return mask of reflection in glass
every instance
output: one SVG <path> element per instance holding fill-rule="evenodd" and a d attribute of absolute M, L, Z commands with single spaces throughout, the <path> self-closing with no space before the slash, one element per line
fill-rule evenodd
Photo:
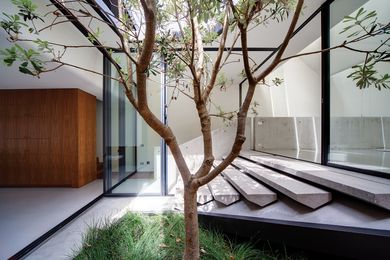
<path fill-rule="evenodd" d="M 289 59 L 283 63 L 268 76 L 266 80 L 267 85 L 260 85 L 256 89 L 254 99 L 260 106 L 257 110 L 258 114 L 253 120 L 254 149 L 258 151 L 295 158 L 319 163 L 321 156 L 321 124 L 321 56 L 318 52 L 317 54 L 302 56 Z M 321 14 L 318 14 L 303 28 L 291 40 L 284 56 L 287 57 L 305 53 L 319 51 L 321 48 L 321 33 L 320 29 L 321 21 Z"/>
<path fill-rule="evenodd" d="M 337 49 L 330 52 L 330 70 L 331 74 L 330 85 L 330 144 L 329 163 L 383 172 L 390 173 L 390 102 L 390 91 L 386 89 L 380 91 L 373 86 L 362 89 L 357 88 L 355 82 L 347 76 L 353 71 L 352 66 L 363 64 L 366 54 L 343 49 Z M 387 0 L 353 1 L 337 0 L 331 6 L 331 21 L 330 42 L 331 46 L 342 43 L 346 35 L 340 33 L 346 25 L 342 21 L 346 15 L 355 16 L 357 11 L 362 7 L 368 11 L 377 11 L 378 22 L 389 23 L 390 11 Z M 380 44 L 381 38 L 376 37 L 351 45 L 351 47 L 368 50 Z M 390 67 L 389 63 L 378 63 L 375 68 L 381 75 L 389 73 Z"/>
<path fill-rule="evenodd" d="M 112 193 L 131 194 L 161 194 L 161 139 L 145 122 L 140 115 L 137 114 L 134 108 L 127 99 L 123 89 L 116 80 L 112 80 L 110 88 L 110 111 L 109 115 L 110 133 L 110 152 L 111 170 L 108 175 L 111 176 L 111 187 L 113 187 Z M 150 76 L 148 83 L 148 100 L 151 111 L 159 117 L 161 109 L 161 96 L 160 75 Z M 115 69 L 112 67 L 112 73 L 115 78 Z M 124 55 L 117 54 L 118 57 L 124 59 Z M 120 183 L 117 187 L 113 186 Z"/>

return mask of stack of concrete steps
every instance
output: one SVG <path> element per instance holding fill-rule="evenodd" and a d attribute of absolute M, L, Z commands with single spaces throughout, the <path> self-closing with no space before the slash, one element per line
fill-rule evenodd
<path fill-rule="evenodd" d="M 262 207 L 263 207 L 277 200 L 277 195 L 272 191 L 260 183 L 254 180 L 245 174 L 236 169 L 229 167 L 223 171 L 223 175 L 239 192 L 239 193 L 249 201 Z"/>
<path fill-rule="evenodd" d="M 357 173 L 314 164 L 284 158 L 253 151 L 241 151 L 240 157 L 248 159 L 256 163 L 285 172 L 290 176 L 329 188 L 370 203 L 386 209 L 390 210 L 390 180 L 386 179 Z"/>
<path fill-rule="evenodd" d="M 317 208 L 327 203 L 331 200 L 331 193 L 303 182 L 294 179 L 290 177 L 271 170 L 267 169 L 247 160 L 237 159 L 233 163 L 234 166 L 242 169 L 246 174 L 231 166 L 227 167 L 224 171 L 207 185 L 200 188 L 198 192 L 198 203 L 202 205 L 208 203 L 213 199 L 227 206 L 232 204 L 240 200 L 240 195 L 249 201 L 261 207 L 264 207 L 277 200 L 277 194 L 268 187 L 270 187 L 276 191 L 284 194 L 290 198 L 304 205 L 313 209 Z"/>
<path fill-rule="evenodd" d="M 237 159 L 233 161 L 233 165 L 242 169 L 253 177 L 285 195 L 294 200 L 313 209 L 315 209 L 331 201 L 332 197 L 331 193 L 298 180 L 294 179 L 290 177 L 271 170 L 265 168 L 261 166 L 245 160 L 241 159 Z"/>

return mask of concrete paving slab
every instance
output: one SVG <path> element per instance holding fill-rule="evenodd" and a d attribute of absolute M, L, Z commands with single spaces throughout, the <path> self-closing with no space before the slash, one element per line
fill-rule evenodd
<path fill-rule="evenodd" d="M 249 174 L 255 178 L 275 189 L 298 202 L 303 204 L 313 209 L 315 209 L 331 201 L 332 197 L 331 193 L 308 184 L 297 180 L 290 177 L 265 168 L 261 166 L 243 159 L 236 159 L 233 164 L 245 170 Z"/>
<path fill-rule="evenodd" d="M 207 184 L 215 200 L 224 204 L 225 205 L 229 205 L 239 200 L 240 196 L 238 192 L 220 175 L 219 175 Z"/>
<path fill-rule="evenodd" d="M 204 185 L 199 188 L 197 192 L 197 203 L 201 205 L 203 205 L 213 200 L 213 197 L 210 190 L 209 189 L 207 185 Z"/>
<path fill-rule="evenodd" d="M 272 191 L 260 183 L 256 181 L 247 175 L 243 173 L 236 169 L 229 168 L 223 171 L 223 175 L 239 192 L 244 197 L 248 200 L 262 207 L 263 207 L 277 200 L 277 194 Z"/>
<path fill-rule="evenodd" d="M 252 160 L 285 172 L 289 174 L 330 188 L 376 205 L 384 208 L 390 210 L 390 186 L 387 182 L 387 180 L 380 180 L 376 177 L 369 178 L 357 173 L 355 177 L 351 172 L 345 173 L 342 171 L 333 170 L 324 167 L 306 163 L 290 161 L 274 157 L 255 155 L 250 152 L 250 159 Z"/>

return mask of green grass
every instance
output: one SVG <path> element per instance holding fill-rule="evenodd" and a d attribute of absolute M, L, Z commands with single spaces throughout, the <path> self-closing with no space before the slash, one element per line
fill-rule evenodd
<path fill-rule="evenodd" d="M 75 259 L 130 259 L 134 260 L 173 259 L 182 259 L 182 255 L 184 248 L 184 223 L 182 214 L 171 214 L 150 216 L 132 213 L 128 213 L 116 222 L 110 224 L 96 225 L 91 226 L 83 239 L 82 247 L 76 254 Z M 231 241 L 219 232 L 200 228 L 200 237 L 201 259 L 225 259 L 229 260 L 258 259 L 286 259 L 290 258 L 286 254 L 275 252 L 268 250 L 260 250 L 250 243 L 242 243 L 238 244 Z"/>

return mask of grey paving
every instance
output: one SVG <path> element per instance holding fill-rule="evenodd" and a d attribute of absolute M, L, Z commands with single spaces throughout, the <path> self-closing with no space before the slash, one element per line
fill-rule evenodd
<path fill-rule="evenodd" d="M 161 197 L 145 197 L 139 196 L 141 197 L 103 198 L 89 209 L 73 221 L 67 225 L 27 256 L 25 259 L 30 260 L 43 260 L 41 259 L 66 260 L 73 259 L 74 256 L 82 246 L 82 240 L 83 236 L 89 227 L 112 222 L 117 220 L 128 212 L 152 213 L 157 214 L 163 212 L 172 212 L 176 198 L 171 196 Z"/>
<path fill-rule="evenodd" d="M 297 180 L 290 177 L 265 168 L 261 166 L 242 159 L 237 159 L 232 163 L 248 172 L 250 175 L 266 184 L 270 186 L 296 201 L 305 205 L 313 209 L 315 209 L 331 201 L 332 197 L 331 193 L 308 184 Z"/>
<path fill-rule="evenodd" d="M 71 188 L 61 187 L 55 188 L 51 187 L 43 188 L 0 188 L 0 260 L 7 259 L 48 231 L 82 207 L 100 195 L 103 189 L 103 182 L 100 178 L 80 188 Z"/>
<path fill-rule="evenodd" d="M 223 176 L 238 190 L 240 194 L 248 200 L 262 207 L 267 205 L 277 200 L 277 195 L 272 191 L 260 183 L 256 181 L 247 175 L 243 173 L 236 169 L 229 168 L 223 171 Z"/>
<path fill-rule="evenodd" d="M 238 192 L 220 175 L 219 175 L 207 184 L 215 200 L 225 205 L 229 205 L 239 200 L 240 196 Z"/>
<path fill-rule="evenodd" d="M 390 210 L 390 184 L 388 180 L 382 178 L 367 176 L 361 174 L 334 169 L 333 171 L 330 167 L 323 167 L 319 165 L 315 165 L 308 163 L 291 161 L 279 158 L 275 156 L 265 156 L 250 152 L 244 152 L 250 159 L 285 172 L 298 177 L 330 188 L 349 195 Z"/>
<path fill-rule="evenodd" d="M 203 205 L 213 200 L 213 197 L 210 190 L 209 189 L 207 185 L 204 185 L 199 188 L 197 192 L 197 200 L 198 204 Z"/>

